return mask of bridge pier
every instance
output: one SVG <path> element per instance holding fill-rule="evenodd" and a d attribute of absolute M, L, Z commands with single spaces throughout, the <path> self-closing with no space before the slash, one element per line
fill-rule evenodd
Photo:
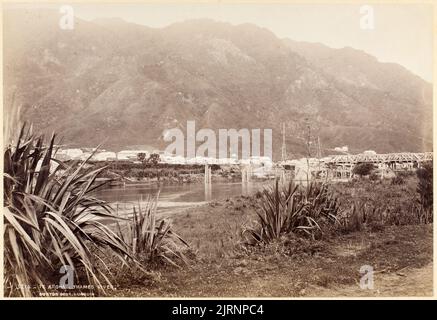
<path fill-rule="evenodd" d="M 204 176 L 204 180 L 205 184 L 211 184 L 211 167 L 208 166 L 208 164 L 205 165 Z"/>

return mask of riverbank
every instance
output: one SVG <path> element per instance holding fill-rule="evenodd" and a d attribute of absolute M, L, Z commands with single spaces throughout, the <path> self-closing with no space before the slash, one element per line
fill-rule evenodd
<path fill-rule="evenodd" d="M 293 239 L 285 243 L 278 243 L 262 248 L 245 249 L 240 242 L 241 225 L 250 222 L 255 218 L 251 206 L 242 198 L 217 203 L 213 203 L 185 210 L 172 218 L 175 231 L 190 243 L 195 254 L 195 259 L 189 267 L 181 269 L 170 268 L 159 268 L 154 279 L 117 288 L 113 294 L 118 296 L 217 297 L 295 297 L 318 296 L 428 296 L 432 294 L 432 238 L 432 225 L 419 225 L 391 226 L 376 232 L 366 230 L 346 234 L 329 236 L 320 241 Z M 373 266 L 375 271 L 374 290 L 363 290 L 358 285 L 361 277 L 360 268 L 364 265 Z"/>
<path fill-rule="evenodd" d="M 192 259 L 190 265 L 181 269 L 165 265 L 151 271 L 154 276 L 138 281 L 124 277 L 122 282 L 130 285 L 121 285 L 112 294 L 119 296 L 176 297 L 263 297 L 360 296 L 378 297 L 391 296 L 432 296 L 433 224 L 420 224 L 415 215 L 406 204 L 412 201 L 416 180 L 412 178 L 401 185 L 392 185 L 390 180 L 378 182 L 360 181 L 335 186 L 345 205 L 354 198 L 361 201 L 371 199 L 382 208 L 383 202 L 389 212 L 395 212 L 400 218 L 384 217 L 386 224 L 376 224 L 371 221 L 353 230 L 340 229 L 327 232 L 318 240 L 291 235 L 269 244 L 260 246 L 249 246 L 243 243 L 242 231 L 256 220 L 256 197 L 239 196 L 184 209 L 164 216 L 171 219 L 174 231 L 187 241 L 191 247 L 189 255 Z M 374 288 L 363 289 L 359 286 L 362 275 L 359 270 L 364 266 L 371 266 L 374 271 Z"/>
<path fill-rule="evenodd" d="M 97 167 L 105 167 L 100 176 L 102 178 L 111 179 L 114 184 L 131 183 L 155 183 L 178 184 L 198 183 L 204 181 L 204 165 L 182 165 L 158 163 L 159 164 L 149 164 L 126 162 L 119 162 L 97 162 L 93 165 Z M 234 181 L 241 180 L 241 171 L 238 165 L 211 165 L 211 174 L 212 180 L 217 182 L 224 181 Z"/>

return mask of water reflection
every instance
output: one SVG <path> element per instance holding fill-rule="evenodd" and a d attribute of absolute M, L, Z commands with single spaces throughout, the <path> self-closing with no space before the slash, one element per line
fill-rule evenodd
<path fill-rule="evenodd" d="M 247 181 L 242 183 L 242 195 L 247 196 L 252 195 L 254 192 L 254 187 L 253 182 L 249 181 Z"/>
<path fill-rule="evenodd" d="M 204 201 L 211 201 L 212 199 L 212 183 L 206 183 L 204 184 L 205 192 L 205 197 Z"/>
<path fill-rule="evenodd" d="M 240 195 L 250 195 L 260 189 L 264 184 L 270 182 L 254 182 L 250 181 L 245 183 L 237 182 L 215 182 L 207 184 L 162 185 L 153 184 L 133 185 L 127 185 L 124 187 L 113 187 L 97 191 L 96 196 L 101 199 L 110 202 L 137 202 L 142 199 L 146 200 L 150 196 L 155 196 L 160 189 L 159 202 L 199 202 L 215 200 L 221 200 Z"/>

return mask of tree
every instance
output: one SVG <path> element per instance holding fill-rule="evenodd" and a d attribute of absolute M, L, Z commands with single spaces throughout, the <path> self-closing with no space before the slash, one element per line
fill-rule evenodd
<path fill-rule="evenodd" d="M 143 163 L 146 159 L 146 154 L 142 152 L 140 153 L 138 153 L 137 156 L 137 160 Z"/>
<path fill-rule="evenodd" d="M 371 163 L 359 163 L 352 169 L 353 174 L 356 174 L 360 176 L 360 177 L 365 176 L 366 176 L 372 173 L 372 172 L 375 168 L 373 164 Z"/>
<path fill-rule="evenodd" d="M 160 162 L 160 155 L 156 153 L 152 153 L 147 160 L 147 163 L 152 165 L 155 166 Z"/>
<path fill-rule="evenodd" d="M 160 173 L 157 166 L 160 161 L 160 155 L 156 153 L 152 153 L 146 161 L 147 164 L 153 166 L 151 167 L 155 167 L 156 176 L 159 182 L 160 178 Z"/>

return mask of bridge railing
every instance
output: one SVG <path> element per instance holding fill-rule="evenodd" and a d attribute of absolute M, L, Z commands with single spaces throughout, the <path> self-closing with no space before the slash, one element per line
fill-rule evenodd
<path fill-rule="evenodd" d="M 401 153 L 379 154 L 370 154 L 348 155 L 340 155 L 328 157 L 326 163 L 359 163 L 363 162 L 374 163 L 399 162 L 417 162 L 432 161 L 433 157 L 433 152 L 426 152 L 424 153 Z"/>

